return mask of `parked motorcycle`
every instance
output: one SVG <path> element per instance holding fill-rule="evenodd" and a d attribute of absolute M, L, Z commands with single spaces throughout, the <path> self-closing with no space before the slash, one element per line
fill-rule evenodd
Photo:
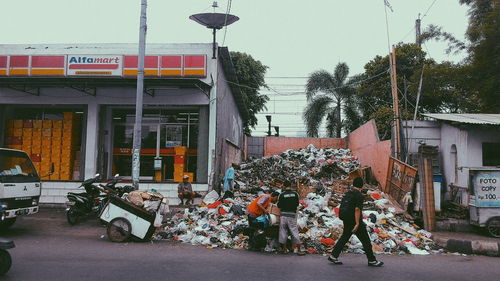
<path fill-rule="evenodd" d="M 14 242 L 10 240 L 0 238 L 0 276 L 2 276 L 8 272 L 11 266 L 12 262 L 11 256 L 7 249 L 14 248 L 15 246 Z"/>
<path fill-rule="evenodd" d="M 102 206 L 101 202 L 105 197 L 105 195 L 101 195 L 99 188 L 95 183 L 101 175 L 97 174 L 92 178 L 88 179 L 83 182 L 79 187 L 85 187 L 85 192 L 80 193 L 68 192 L 67 197 L 69 201 L 66 202 L 67 207 L 66 212 L 67 220 L 70 225 L 75 225 L 81 220 L 93 216 L 97 216 L 100 211 Z"/>
<path fill-rule="evenodd" d="M 113 178 L 112 180 L 105 184 L 100 186 L 117 196 L 122 198 L 123 194 L 131 192 L 135 190 L 133 186 L 129 185 L 120 186 L 116 186 L 116 184 L 120 181 L 120 177 L 117 173 Z"/>

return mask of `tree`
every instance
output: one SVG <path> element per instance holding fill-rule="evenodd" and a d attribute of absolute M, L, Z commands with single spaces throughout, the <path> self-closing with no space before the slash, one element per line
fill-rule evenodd
<path fill-rule="evenodd" d="M 306 86 L 306 94 L 308 103 L 303 113 L 303 118 L 306 124 L 307 135 L 311 137 L 318 137 L 318 131 L 322 122 L 326 117 L 326 122 L 327 136 L 341 138 L 342 128 L 346 131 L 360 125 L 352 123 L 359 120 L 355 102 L 353 102 L 355 91 L 348 77 L 349 69 L 346 63 L 339 63 L 335 68 L 334 73 L 331 74 L 325 70 L 320 70 L 312 73 L 309 77 Z M 342 120 L 342 110 L 345 116 L 345 121 Z"/>
<path fill-rule="evenodd" d="M 432 40 L 449 41 L 449 47 L 447 52 L 454 50 L 465 50 L 469 53 L 466 60 L 467 64 L 462 70 L 468 70 L 461 73 L 466 76 L 468 83 L 465 87 L 474 94 L 476 106 L 470 110 L 473 110 L 485 112 L 500 113 L 500 19 L 500 0 L 458 0 L 462 4 L 468 5 L 470 8 L 468 12 L 469 18 L 469 25 L 465 35 L 469 42 L 461 42 L 452 35 L 444 31 L 439 27 L 431 25 L 422 33 L 421 41 Z"/>
<path fill-rule="evenodd" d="M 251 56 L 245 53 L 237 52 L 230 52 L 231 60 L 234 66 L 240 88 L 243 95 L 245 104 L 249 113 L 249 117 L 244 123 L 244 131 L 245 135 L 251 135 L 251 128 L 255 128 L 257 124 L 257 119 L 256 114 L 261 111 L 267 109 L 265 105 L 270 98 L 266 95 L 258 93 L 260 88 L 267 88 L 264 77 L 268 67 L 262 64 L 260 61 L 256 60 Z"/>

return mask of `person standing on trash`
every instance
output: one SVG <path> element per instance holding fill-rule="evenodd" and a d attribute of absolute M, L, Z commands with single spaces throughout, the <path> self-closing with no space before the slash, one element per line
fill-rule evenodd
<path fill-rule="evenodd" d="M 368 266 L 381 267 L 384 263 L 376 259 L 373 252 L 371 242 L 365 225 L 362 219 L 363 196 L 361 192 L 364 184 L 362 178 L 356 177 L 353 182 L 351 190 L 345 193 L 340 205 L 339 212 L 339 216 L 343 221 L 344 226 L 342 235 L 337 241 L 331 253 L 328 258 L 329 261 L 337 265 L 341 265 L 342 263 L 338 258 L 343 248 L 353 234 L 355 234 L 361 242 L 368 260 Z"/>
<path fill-rule="evenodd" d="M 184 199 L 186 199 L 186 203 L 187 205 L 190 201 L 193 202 L 193 198 L 195 197 L 195 193 L 193 192 L 191 183 L 187 180 L 189 180 L 189 176 L 188 175 L 184 175 L 183 177 L 183 181 L 178 185 L 178 197 L 181 201 L 181 205 L 184 205 Z"/>
<path fill-rule="evenodd" d="M 235 174 L 234 170 L 236 166 L 235 162 L 234 164 L 233 162 L 230 167 L 226 170 L 224 178 L 223 190 L 221 190 L 225 193 L 227 191 L 232 191 L 232 190 L 234 186 Z"/>
<path fill-rule="evenodd" d="M 267 213 L 268 206 L 272 203 L 276 203 L 279 195 L 278 191 L 270 193 L 272 194 L 266 193 L 260 196 L 254 200 L 247 206 L 246 211 L 248 218 L 248 222 L 249 228 L 253 230 L 249 235 L 249 246 L 251 250 L 254 245 L 254 231 L 263 229 L 263 226 L 257 222 L 257 218 Z"/>
<path fill-rule="evenodd" d="M 305 252 L 301 248 L 301 246 L 297 224 L 297 209 L 299 205 L 299 196 L 297 192 L 293 190 L 291 183 L 288 181 L 284 181 L 283 184 L 284 191 L 279 195 L 278 203 L 277 205 L 280 210 L 280 220 L 279 235 L 280 251 L 287 254 L 288 250 L 286 245 L 288 238 L 289 233 L 290 233 L 292 245 L 292 248 L 294 248 L 297 255 L 305 255 Z"/>

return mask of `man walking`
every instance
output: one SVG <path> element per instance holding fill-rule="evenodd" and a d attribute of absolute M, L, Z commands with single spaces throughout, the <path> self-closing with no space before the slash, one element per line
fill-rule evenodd
<path fill-rule="evenodd" d="M 358 177 L 353 180 L 352 188 L 344 196 L 341 202 L 339 216 L 343 221 L 344 226 L 342 235 L 341 236 L 336 243 L 328 259 L 331 263 L 338 265 L 342 264 L 342 262 L 338 260 L 338 258 L 343 248 L 350 238 L 352 234 L 355 234 L 361 242 L 368 260 L 368 266 L 379 267 L 383 266 L 384 263 L 376 259 L 373 252 L 371 242 L 365 225 L 362 219 L 363 196 L 361 193 L 364 183 L 362 178 Z"/>
<path fill-rule="evenodd" d="M 298 230 L 297 225 L 297 216 L 296 212 L 299 205 L 299 196 L 297 192 L 293 190 L 291 185 L 289 181 L 285 181 L 283 184 L 284 190 L 280 195 L 278 201 L 278 208 L 280 208 L 280 218 L 279 241 L 281 248 L 281 253 L 287 253 L 288 251 L 286 244 L 287 242 L 289 233 L 290 233 L 292 245 L 292 248 L 294 248 L 297 255 L 304 255 L 305 253 L 301 248 Z"/>

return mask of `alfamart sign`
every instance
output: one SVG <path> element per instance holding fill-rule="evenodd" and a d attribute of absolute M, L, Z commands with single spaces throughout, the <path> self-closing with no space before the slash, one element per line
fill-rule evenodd
<path fill-rule="evenodd" d="M 101 75 L 122 76 L 122 64 L 123 58 L 122 56 L 82 55 L 80 56 L 68 56 L 67 75 L 73 76 L 82 75 Z"/>
<path fill-rule="evenodd" d="M 24 76 L 120 76 L 124 77 L 137 76 L 138 60 L 138 56 L 122 55 L 100 55 L 83 54 L 79 55 L 22 55 L 0 56 L 0 76 L 9 76 L 13 77 Z M 206 55 L 192 55 L 177 54 L 173 55 L 149 55 L 145 56 L 145 62 L 144 66 L 145 76 L 162 77 L 206 77 L 207 73 L 207 60 Z"/>

